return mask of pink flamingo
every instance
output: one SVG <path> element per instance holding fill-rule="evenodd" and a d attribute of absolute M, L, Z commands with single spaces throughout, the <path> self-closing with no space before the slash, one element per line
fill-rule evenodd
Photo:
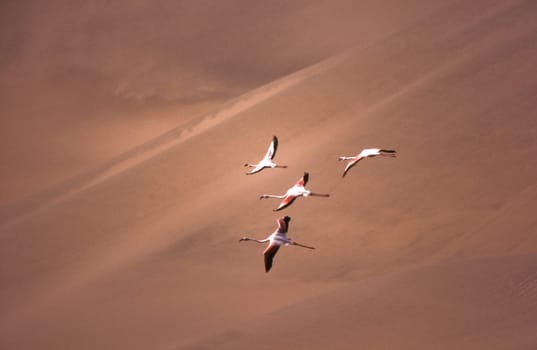
<path fill-rule="evenodd" d="M 317 196 L 322 197 L 329 197 L 329 194 L 324 194 L 314 193 L 308 190 L 306 190 L 304 186 L 308 183 L 309 175 L 306 171 L 299 181 L 295 185 L 287 190 L 286 194 L 282 195 L 272 195 L 264 194 L 260 196 L 260 199 L 267 198 L 276 198 L 283 199 L 279 206 L 273 211 L 278 211 L 284 209 L 290 205 L 299 197 Z"/>
<path fill-rule="evenodd" d="M 263 253 L 264 257 L 265 270 L 268 274 L 273 264 L 274 257 L 279 249 L 281 245 L 293 245 L 305 248 L 312 249 L 316 249 L 313 247 L 304 245 L 296 242 L 287 237 L 289 222 L 292 219 L 288 216 L 277 219 L 278 228 L 269 236 L 265 239 L 261 240 L 252 238 L 244 237 L 239 240 L 239 242 L 244 241 L 252 241 L 256 242 L 261 243 L 269 242 L 269 244 Z"/>
<path fill-rule="evenodd" d="M 278 145 L 278 138 L 275 136 L 273 136 L 273 139 L 264 157 L 261 161 L 256 164 L 245 163 L 244 166 L 247 167 L 252 167 L 255 168 L 245 174 L 250 175 L 259 172 L 265 168 L 287 168 L 287 165 L 279 165 L 273 162 L 274 157 L 276 153 Z"/>
<path fill-rule="evenodd" d="M 372 148 L 370 149 L 365 149 L 360 152 L 357 156 L 349 157 L 343 156 L 339 157 L 339 160 L 350 160 L 347 164 L 343 173 L 342 177 L 345 177 L 346 173 L 353 167 L 361 160 L 365 158 L 379 156 L 383 156 L 396 157 L 396 151 L 387 149 Z"/>

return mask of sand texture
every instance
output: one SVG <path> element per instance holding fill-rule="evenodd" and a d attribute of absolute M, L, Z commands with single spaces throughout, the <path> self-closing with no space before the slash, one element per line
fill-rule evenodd
<path fill-rule="evenodd" d="M 517 0 L 438 1 L 352 0 L 243 1 L 106 1 L 85 2 L 55 1 L 8 1 L 1 3 L 0 104 L 0 349 L 393 349 L 537 349 L 537 2 Z M 278 217 L 290 215 L 289 237 L 317 249 L 282 246 L 269 273 L 265 273 L 262 254 L 265 245 L 237 241 L 244 236 L 264 238 L 275 230 Z M 282 194 L 308 171 L 308 190 L 331 196 L 300 198 L 281 212 L 275 212 L 279 199 L 258 199 L 261 194 Z M 274 134 L 280 139 L 275 161 L 289 166 L 246 176 L 244 164 L 261 160 Z M 342 178 L 345 163 L 337 157 L 357 155 L 364 148 L 395 149 L 398 157 L 364 158 Z"/>

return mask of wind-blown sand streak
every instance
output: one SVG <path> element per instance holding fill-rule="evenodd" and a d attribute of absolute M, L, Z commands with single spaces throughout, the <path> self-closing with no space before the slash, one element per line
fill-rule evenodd
<path fill-rule="evenodd" d="M 38 201 L 33 203 L 30 199 L 28 204 L 22 203 L 14 206 L 14 209 L 8 208 L 3 210 L 0 216 L 3 220 L 2 226 L 13 225 L 35 212 L 55 205 L 110 178 L 170 149 L 175 146 L 231 118 L 305 80 L 328 70 L 344 60 L 346 55 L 342 54 L 318 63 L 270 83 L 245 94 L 227 103 L 217 112 L 198 118 L 187 126 L 174 129 L 123 154 L 99 169 L 77 177 L 49 191 L 43 195 L 37 195 Z"/>

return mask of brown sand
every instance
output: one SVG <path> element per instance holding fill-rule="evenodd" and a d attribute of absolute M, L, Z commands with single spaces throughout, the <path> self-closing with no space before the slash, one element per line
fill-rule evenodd
<path fill-rule="evenodd" d="M 0 348 L 5 349 L 358 349 L 537 349 L 537 125 L 537 5 L 532 1 L 511 0 L 443 1 L 306 1 L 254 3 L 242 0 L 213 3 L 208 1 L 104 1 L 87 6 L 59 0 L 46 3 L 9 1 L 0 4 L 2 83 L 0 218 Z M 236 242 L 245 234 L 262 238 L 274 230 L 278 216 L 292 216 L 289 236 L 317 250 L 282 247 L 269 274 L 264 273 L 261 245 Z M 331 193 L 331 198 L 300 198 L 282 213 L 273 212 L 279 201 L 257 199 L 261 193 L 282 193 L 308 170 L 311 191 Z M 276 161 L 290 166 L 246 177 L 243 163 L 258 161 L 274 134 L 281 139 Z M 399 157 L 366 159 L 341 178 L 344 165 L 337 156 L 354 154 L 367 147 L 396 148 Z"/>

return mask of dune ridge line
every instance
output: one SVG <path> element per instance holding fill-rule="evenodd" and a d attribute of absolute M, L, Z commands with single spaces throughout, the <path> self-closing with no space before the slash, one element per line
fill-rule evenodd
<path fill-rule="evenodd" d="M 181 143 L 204 132 L 270 98 L 303 81 L 328 70 L 345 60 L 346 54 L 340 54 L 328 58 L 257 88 L 227 102 L 219 110 L 197 118 L 186 125 L 174 128 L 165 133 L 127 151 L 95 170 L 82 174 L 49 189 L 41 192 L 19 202 L 8 206 L 0 211 L 0 227 L 5 228 L 24 220 L 33 214 L 62 202 L 71 197 L 103 182 L 114 176 L 130 169 L 156 156 Z"/>

